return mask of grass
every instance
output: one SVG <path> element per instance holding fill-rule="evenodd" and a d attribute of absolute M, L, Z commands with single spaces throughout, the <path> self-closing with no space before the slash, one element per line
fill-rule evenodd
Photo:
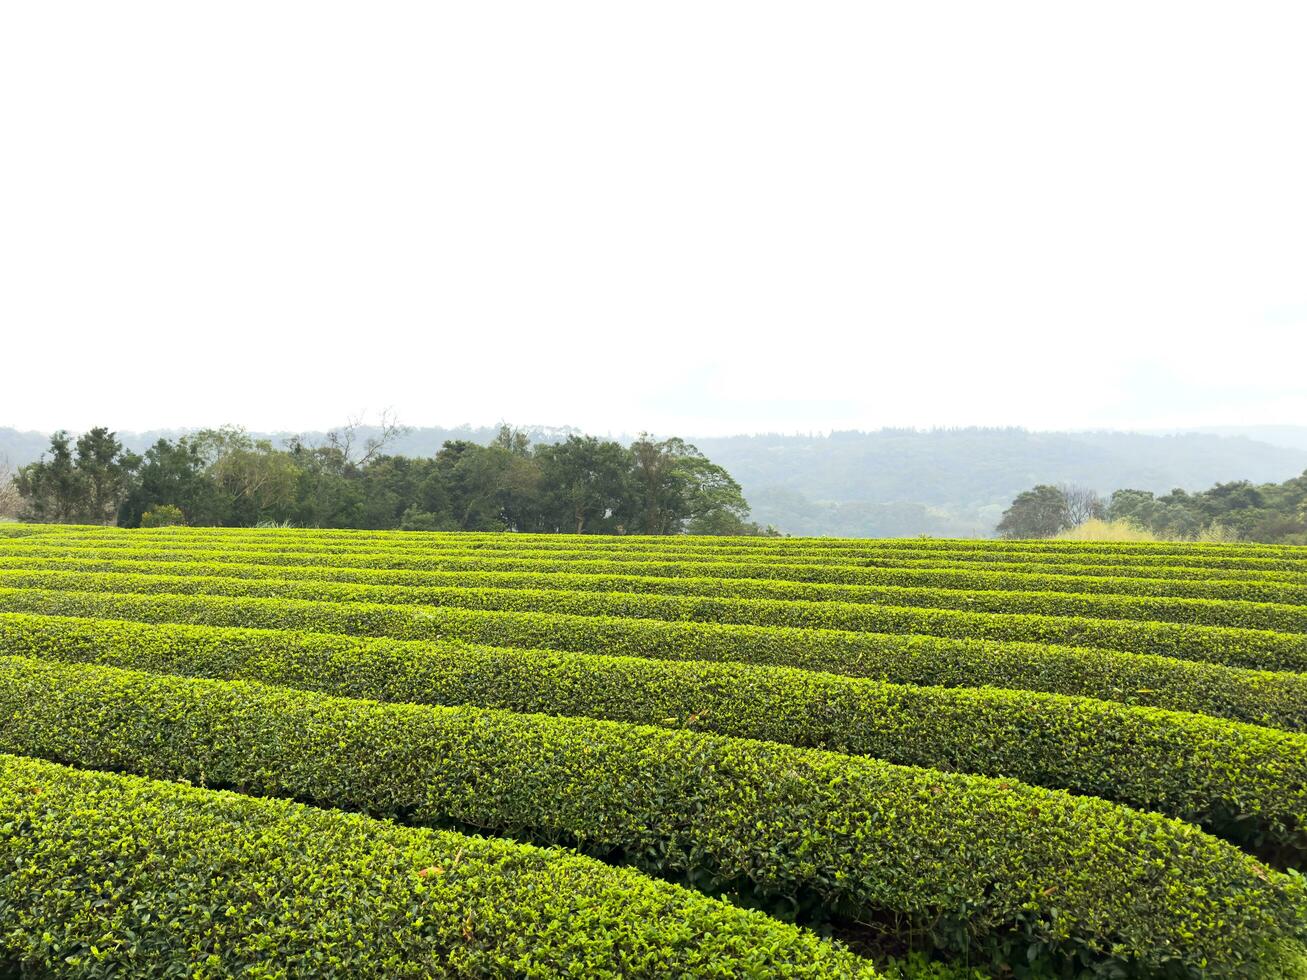
<path fill-rule="evenodd" d="M 1091 519 L 1075 528 L 1061 532 L 1053 537 L 1058 540 L 1116 542 L 1190 542 L 1228 544 L 1239 543 L 1240 538 L 1232 528 L 1217 524 L 1210 525 L 1191 538 L 1171 536 L 1160 536 L 1128 520 L 1113 520 Z"/>

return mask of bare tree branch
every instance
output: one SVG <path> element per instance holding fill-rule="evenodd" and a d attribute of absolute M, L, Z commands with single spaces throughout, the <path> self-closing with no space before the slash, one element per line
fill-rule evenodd
<path fill-rule="evenodd" d="M 20 509 L 21 497 L 14 482 L 14 471 L 6 457 L 0 457 L 0 519 L 17 517 Z"/>
<path fill-rule="evenodd" d="M 363 467 L 381 454 L 386 447 L 408 432 L 409 428 L 401 424 L 393 409 L 387 409 L 382 412 L 377 426 L 378 434 L 366 437 L 358 459 L 353 456 L 360 429 L 365 428 L 366 416 L 362 413 L 348 418 L 345 425 L 326 434 L 327 446 L 339 453 L 342 460 L 347 466 Z"/>
<path fill-rule="evenodd" d="M 1092 519 L 1103 519 L 1106 515 L 1106 505 L 1102 497 L 1094 490 L 1076 485 L 1062 484 L 1058 486 L 1066 500 L 1068 518 L 1072 527 L 1077 527 Z"/>

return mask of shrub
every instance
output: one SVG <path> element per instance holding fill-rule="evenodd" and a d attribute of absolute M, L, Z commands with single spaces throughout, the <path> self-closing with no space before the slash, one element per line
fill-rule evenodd
<path fill-rule="evenodd" d="M 140 519 L 140 527 L 148 528 L 178 526 L 185 525 L 185 516 L 179 507 L 169 504 L 163 504 L 143 513 Z"/>
<path fill-rule="evenodd" d="M 609 574 L 574 568 L 575 562 L 544 568 L 529 560 L 512 569 L 480 565 L 478 558 L 459 563 L 466 567 L 444 570 L 355 567 L 346 560 L 295 564 L 238 561 L 227 555 L 217 561 L 171 561 L 166 551 L 145 559 L 89 558 L 64 553 L 56 557 L 6 557 L 0 554 L 0 573 L 51 571 L 330 582 L 401 587 L 376 593 L 376 602 L 422 600 L 421 588 L 516 588 L 671 595 L 900 606 L 1185 623 L 1307 632 L 1307 588 L 1289 585 L 1252 585 L 1096 578 L 1012 576 L 985 572 L 881 569 L 856 570 L 865 580 L 856 584 L 778 580 L 753 567 L 762 578 L 734 574 L 741 566 L 725 563 L 691 566 L 702 574 L 662 574 L 666 567 L 610 563 Z"/>
<path fill-rule="evenodd" d="M 769 743 L 579 719 L 350 700 L 253 684 L 163 677 L 85 665 L 73 667 L 13 657 L 0 665 L 0 748 L 81 765 L 205 782 L 402 818 L 411 823 L 482 828 L 576 846 L 749 900 L 817 902 L 830 913 L 903 916 L 913 931 L 945 948 L 981 950 L 993 943 L 1003 962 L 1051 950 L 1069 959 L 1085 954 L 1145 969 L 1184 968 L 1230 975 L 1254 970 L 1272 943 L 1307 933 L 1307 906 L 1301 879 L 1284 876 L 1184 823 L 1095 800 L 994 779 L 948 774 Z"/>
<path fill-rule="evenodd" d="M 777 975 L 822 978 L 873 976 L 870 965 L 789 925 L 578 856 L 448 832 L 406 828 L 360 816 L 116 775 L 80 772 L 46 762 L 0 756 L 0 972 L 8 961 L 34 975 L 70 977 L 280 975 L 394 978 L 463 975 L 602 976 Z"/>
<path fill-rule="evenodd" d="M 1201 824 L 1209 831 L 1255 848 L 1273 862 L 1301 866 L 1307 846 L 1307 737 L 1193 715 L 1136 708 L 1090 699 L 992 689 L 954 689 L 907 686 L 800 670 L 733 664 L 694 663 L 471 646 L 459 643 L 425 644 L 295 632 L 127 623 L 0 615 L 0 654 L 226 680 L 251 680 L 338 695 L 394 702 L 474 706 L 677 727 L 877 757 L 897 763 L 1000 776 L 1110 799 Z"/>
<path fill-rule="evenodd" d="M 148 594 L 187 594 L 263 597 L 346 603 L 427 606 L 502 612 L 546 611 L 585 617 L 608 617 L 867 633 L 922 634 L 965 639 L 1071 644 L 1169 656 L 1258 669 L 1307 671 L 1307 635 L 1241 628 L 1030 614 L 1010 614 L 867 604 L 798 602 L 773 600 L 534 589 L 503 589 L 444 587 L 414 588 L 271 579 L 0 570 L 0 586 L 27 589 L 58 589 Z"/>
<path fill-rule="evenodd" d="M 1295 731 L 1307 731 L 1307 677 L 1096 649 L 1024 643 L 1003 643 L 905 635 L 881 635 L 570 616 L 545 613 L 510 613 L 209 596 L 143 595 L 0 589 L 0 610 L 163 623 L 301 630 L 411 640 L 460 640 L 487 645 L 604 653 L 664 660 L 735 662 L 795 667 L 910 684 L 999 687 L 1088 695 L 1114 701 L 1205 713 Z"/>

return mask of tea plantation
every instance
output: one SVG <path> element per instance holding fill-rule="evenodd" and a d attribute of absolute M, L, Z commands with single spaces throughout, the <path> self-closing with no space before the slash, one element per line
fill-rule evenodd
<path fill-rule="evenodd" d="M 0 525 L 0 976 L 677 977 L 1307 977 L 1307 547 L 1203 544 L 651 537 Z"/>

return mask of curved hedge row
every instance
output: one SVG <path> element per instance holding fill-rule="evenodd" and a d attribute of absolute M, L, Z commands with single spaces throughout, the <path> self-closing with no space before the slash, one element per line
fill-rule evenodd
<path fill-rule="evenodd" d="M 0 587 L 129 593 L 265 597 L 334 602 L 445 607 L 501 612 L 545 611 L 581 616 L 883 633 L 916 633 L 954 638 L 1068 644 L 1164 655 L 1258 669 L 1307 671 L 1307 635 L 1236 628 L 1087 618 L 976 612 L 889 606 L 613 593 L 589 593 L 561 590 L 384 587 L 337 583 L 191 576 L 168 576 L 97 573 L 0 571 Z"/>
<path fill-rule="evenodd" d="M 1118 565 L 1106 561 L 1094 564 L 1045 562 L 1041 559 L 1028 560 L 1006 560 L 981 563 L 961 561 L 921 559 L 879 559 L 872 563 L 863 563 L 856 567 L 901 570 L 924 569 L 944 571 L 948 570 L 1040 575 L 1105 577 L 1109 575 L 1112 579 L 1145 578 L 1161 581 L 1259 583 L 1295 586 L 1307 585 L 1307 573 L 1270 570 L 1244 570 L 1216 569 L 1186 566 Z M 169 551 L 174 556 L 185 552 Z"/>
<path fill-rule="evenodd" d="M 251 680 L 336 695 L 394 702 L 474 706 L 677 727 L 881 758 L 890 762 L 968 773 L 1016 778 L 1032 784 L 1093 795 L 1200 824 L 1213 833 L 1252 847 L 1272 862 L 1301 867 L 1307 850 L 1307 737 L 1195 715 L 1130 707 L 1090 699 L 1004 690 L 915 687 L 784 668 L 731 664 L 676 662 L 449 644 L 422 644 L 295 632 L 0 616 L 0 654 L 223 680 Z"/>
<path fill-rule="evenodd" d="M 37 975 L 69 977 L 281 975 L 389 978 L 484 975 L 647 977 L 736 974 L 838 978 L 875 975 L 870 965 L 790 925 L 579 856 L 449 832 L 406 828 L 360 816 L 116 775 L 81 772 L 46 762 L 0 755 L 0 970 L 7 960 Z"/>
<path fill-rule="evenodd" d="M 13 658 L 0 662 L 0 750 L 178 779 L 198 780 L 443 826 L 450 821 L 623 856 L 646 869 L 711 882 L 711 887 L 821 902 L 857 916 L 902 913 L 941 946 L 965 933 L 976 950 L 997 941 L 1006 960 L 1029 948 L 1112 957 L 1147 968 L 1178 966 L 1223 973 L 1253 967 L 1279 938 L 1307 935 L 1307 888 L 1185 824 L 1100 801 L 998 780 L 953 775 L 768 743 L 578 719 L 358 701 L 240 682 L 205 681 Z"/>
<path fill-rule="evenodd" d="M 1069 539 L 1034 539 L 1018 540 L 972 538 L 938 539 L 919 538 L 777 537 L 697 535 L 610 535 L 541 533 L 508 535 L 498 531 L 395 532 L 391 530 L 170 527 L 125 532 L 165 540 L 187 540 L 198 537 L 277 540 L 292 537 L 332 544 L 384 541 L 412 547 L 437 547 L 452 543 L 466 543 L 479 546 L 500 546 L 511 536 L 526 545 L 549 548 L 568 547 L 592 547 L 597 543 L 617 548 L 664 548 L 708 550 L 724 547 L 733 551 L 781 554 L 798 552 L 861 555 L 888 553 L 987 552 L 1003 551 L 1024 553 L 1170 555 L 1299 559 L 1307 559 L 1307 546 L 1242 541 L 1233 543 L 1080 541 Z M 124 534 L 118 528 L 94 528 L 91 534 Z"/>
<path fill-rule="evenodd" d="M 1237 571 L 1169 566 L 1127 566 L 1052 564 L 1029 561 L 976 563 L 925 559 L 888 559 L 869 564 L 815 564 L 784 557 L 749 556 L 745 559 L 612 553 L 596 560 L 593 551 L 551 552 L 501 550 L 492 553 L 472 548 L 396 552 L 368 551 L 326 555 L 311 551 L 244 550 L 203 547 L 159 550 L 161 546 L 127 544 L 113 547 L 54 544 L 47 540 L 14 547 L 0 542 L 0 559 L 20 565 L 24 558 L 86 557 L 101 560 L 165 560 L 175 563 L 223 562 L 291 566 L 330 564 L 362 569 L 451 571 L 484 569 L 570 571 L 624 574 L 699 575 L 718 578 L 739 571 L 745 577 L 839 584 L 876 584 L 893 575 L 958 576 L 1017 584 L 1026 580 L 1055 580 L 1069 591 L 1095 591 L 1075 584 L 1083 581 L 1127 588 L 1145 578 L 1150 586 L 1197 590 L 1206 588 L 1225 589 L 1225 593 L 1191 597 L 1236 598 L 1297 604 L 1307 587 L 1307 575 L 1280 571 Z"/>
<path fill-rule="evenodd" d="M 1166 542 L 1104 542 L 1046 539 L 1042 540 L 800 537 L 790 538 L 643 535 L 507 534 L 500 532 L 405 532 L 346 529 L 269 529 L 194 527 L 125 530 L 100 527 L 68 527 L 54 533 L 64 538 L 111 538 L 125 535 L 170 542 L 204 539 L 275 541 L 294 539 L 330 545 L 351 545 L 381 541 L 400 547 L 430 548 L 452 543 L 485 547 L 592 548 L 596 546 L 623 549 L 727 550 L 732 552 L 842 554 L 858 556 L 881 554 L 946 552 L 988 554 L 993 552 L 1218 557 L 1246 557 L 1307 561 L 1307 546 L 1281 544 Z"/>
<path fill-rule="evenodd" d="M 1171 553 L 1132 553 L 1118 549 L 1072 550 L 1037 547 L 1013 548 L 1006 542 L 988 542 L 985 548 L 870 548 L 859 551 L 847 548 L 814 547 L 775 549 L 740 544 L 754 539 L 688 539 L 677 535 L 656 539 L 500 534 L 477 539 L 463 532 L 424 540 L 397 531 L 379 539 L 315 539 L 310 531 L 200 534 L 203 529 L 186 529 L 185 533 L 162 536 L 130 531 L 96 534 L 36 535 L 7 542 L 9 547 L 80 544 L 102 547 L 139 547 L 143 542 L 159 541 L 176 550 L 203 549 L 239 544 L 246 550 L 331 554 L 376 553 L 421 555 L 436 552 L 574 554 L 659 558 L 730 557 L 761 561 L 871 566 L 920 559 L 980 563 L 1037 557 L 1045 563 L 1122 566 L 1143 565 L 1195 568 L 1269 570 L 1307 573 L 1307 546 L 1280 557 L 1242 554 L 1229 546 L 1207 552 L 1189 548 Z"/>
<path fill-rule="evenodd" d="M 1307 633 L 1307 605 L 1169 597 L 1062 593 L 1053 591 L 980 590 L 974 582 L 969 585 L 856 585 L 793 582 L 756 578 L 577 573 L 569 571 L 503 570 L 424 571 L 352 568 L 335 564 L 275 565 L 261 563 L 85 560 L 71 557 L 47 559 L 0 559 L 0 582 L 6 574 L 44 571 L 331 582 L 412 589 L 435 588 L 550 589 L 584 592 L 615 592 L 808 602 L 872 604 L 974 611 L 1171 622 Z M 380 595 L 376 601 L 396 602 L 423 601 L 419 591 Z"/>
<path fill-rule="evenodd" d="M 801 668 L 908 684 L 968 687 L 981 685 L 1089 696 L 1118 702 L 1208 714 L 1293 731 L 1307 731 L 1307 676 L 1259 671 L 1106 650 L 1049 645 L 957 640 L 909 635 L 881 635 L 528 613 L 521 614 L 281 600 L 16 590 L 0 590 L 0 610 L 79 617 L 282 630 L 287 629 L 422 641 L 461 640 L 485 645 L 621 655 L 672 661 L 740 662 Z"/>
<path fill-rule="evenodd" d="M 329 563 L 361 568 L 436 570 L 459 567 L 463 562 L 501 562 L 514 569 L 547 564 L 565 571 L 570 566 L 601 563 L 619 574 L 631 566 L 746 565 L 757 572 L 748 577 L 784 577 L 788 580 L 860 584 L 868 573 L 923 571 L 966 573 L 975 575 L 1030 574 L 1114 579 L 1146 578 L 1169 581 L 1262 583 L 1292 586 L 1307 586 L 1307 572 L 1200 568 L 1180 565 L 1123 565 L 1108 558 L 1088 556 L 1085 563 L 1066 561 L 1055 555 L 1049 560 L 997 560 L 982 562 L 944 558 L 879 558 L 862 560 L 824 559 L 799 555 L 726 555 L 700 551 L 689 553 L 571 549 L 444 547 L 437 549 L 388 549 L 381 545 L 323 551 L 313 547 L 291 547 L 253 543 L 224 548 L 221 541 L 171 546 L 126 540 L 69 543 L 47 536 L 0 541 L 0 555 L 12 558 L 28 556 L 47 558 L 89 553 L 99 557 L 149 555 L 166 555 L 169 561 L 237 561 L 247 563 L 295 565 Z"/>
<path fill-rule="evenodd" d="M 223 570 L 208 573 L 254 578 L 260 569 L 276 569 L 277 578 L 307 577 L 378 584 L 435 584 L 458 573 L 529 573 L 539 575 L 611 576 L 626 579 L 674 579 L 678 584 L 705 581 L 729 582 L 736 595 L 813 600 L 842 599 L 855 602 L 859 586 L 903 586 L 972 591 L 1085 593 L 1099 595 L 1240 601 L 1307 607 L 1307 585 L 1275 582 L 1225 580 L 1209 581 L 1023 573 L 967 568 L 903 568 L 771 565 L 728 561 L 665 562 L 462 557 L 421 559 L 419 568 L 412 559 L 401 559 L 398 565 L 370 556 L 357 560 L 350 556 L 324 564 L 317 556 L 215 551 L 177 552 L 123 548 L 121 552 L 51 548 L 39 554 L 7 555 L 0 547 L 0 569 L 143 572 L 159 574 L 205 574 L 194 570 L 208 567 Z"/>

